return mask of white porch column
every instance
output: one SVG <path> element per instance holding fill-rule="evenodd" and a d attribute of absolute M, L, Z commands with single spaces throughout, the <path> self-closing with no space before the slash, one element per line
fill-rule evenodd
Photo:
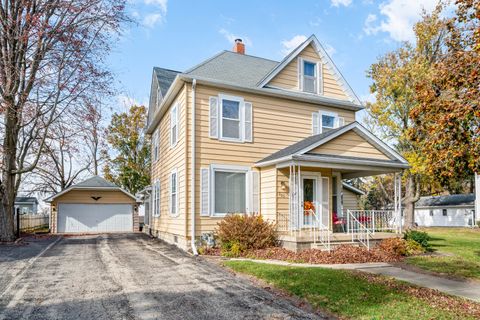
<path fill-rule="evenodd" d="M 474 220 L 476 221 L 480 221 L 480 175 L 479 173 L 475 173 L 475 216 Z"/>

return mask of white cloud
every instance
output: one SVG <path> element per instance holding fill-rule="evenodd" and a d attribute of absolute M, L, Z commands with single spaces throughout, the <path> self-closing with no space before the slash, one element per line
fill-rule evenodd
<path fill-rule="evenodd" d="M 234 34 L 227 30 L 222 28 L 222 29 L 219 30 L 219 33 L 223 35 L 227 41 L 231 43 L 232 44 L 234 43 L 235 39 L 242 39 L 243 43 L 247 46 L 253 46 L 253 44 L 249 37 L 245 36 L 241 36 L 236 34 Z"/>
<path fill-rule="evenodd" d="M 365 22 L 363 30 L 368 35 L 376 34 L 379 30 L 379 26 L 375 26 L 374 24 L 377 20 L 377 16 L 374 14 L 369 14 L 366 19 Z"/>
<path fill-rule="evenodd" d="M 331 5 L 336 7 L 343 6 L 347 7 L 348 6 L 352 3 L 352 0 L 331 0 Z"/>
<path fill-rule="evenodd" d="M 144 4 L 148 6 L 155 7 L 155 10 L 149 10 L 150 12 L 143 17 L 142 24 L 146 27 L 151 29 L 153 28 L 158 24 L 163 22 L 166 16 L 167 12 L 167 4 L 168 0 L 143 0 Z"/>
<path fill-rule="evenodd" d="M 162 21 L 162 14 L 158 13 L 150 13 L 152 14 L 148 14 L 143 18 L 143 22 L 142 23 L 145 27 L 150 28 L 154 28 L 156 24 Z"/>
<path fill-rule="evenodd" d="M 167 10 L 167 4 L 168 0 L 144 0 L 144 3 L 147 5 L 154 5 L 160 8 L 163 13 L 166 14 Z"/>
<path fill-rule="evenodd" d="M 295 35 L 294 37 L 289 40 L 283 40 L 281 43 L 283 47 L 282 52 L 285 55 L 289 54 L 289 53 L 297 47 L 307 39 L 308 38 L 304 35 Z"/>
<path fill-rule="evenodd" d="M 414 36 L 413 25 L 420 20 L 423 8 L 428 12 L 430 12 L 434 9 L 438 2 L 438 0 L 424 0 L 420 1 L 416 0 L 389 0 L 379 5 L 380 13 L 384 18 L 378 24 L 374 24 L 377 20 L 377 16 L 373 14 L 369 14 L 365 22 L 364 32 L 369 35 L 376 34 L 379 32 L 387 32 L 391 38 L 396 41 L 414 41 Z"/>

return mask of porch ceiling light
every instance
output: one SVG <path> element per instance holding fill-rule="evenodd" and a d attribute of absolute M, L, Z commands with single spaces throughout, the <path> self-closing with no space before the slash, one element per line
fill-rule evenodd
<path fill-rule="evenodd" d="M 286 182 L 284 181 L 282 181 L 281 184 L 281 189 L 282 191 L 286 191 L 288 187 Z"/>

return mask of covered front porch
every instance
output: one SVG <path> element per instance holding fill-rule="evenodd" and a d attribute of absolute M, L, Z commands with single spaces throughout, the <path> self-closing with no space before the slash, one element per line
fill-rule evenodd
<path fill-rule="evenodd" d="M 308 138 L 292 146 L 285 155 L 274 155 L 258 164 L 266 169 L 275 170 L 276 180 L 276 220 L 279 237 L 284 247 L 297 251 L 308 248 L 316 248 L 330 250 L 334 245 L 352 243 L 369 248 L 376 241 L 397 236 L 402 233 L 401 204 L 401 172 L 408 167 L 408 163 L 399 155 L 380 141 L 375 141 L 373 135 L 358 125 L 352 125 L 348 130 L 329 132 Z M 394 173 L 394 202 L 392 208 L 387 210 L 360 210 L 359 202 L 346 201 L 348 189 L 355 188 L 344 183 L 346 179 Z"/>

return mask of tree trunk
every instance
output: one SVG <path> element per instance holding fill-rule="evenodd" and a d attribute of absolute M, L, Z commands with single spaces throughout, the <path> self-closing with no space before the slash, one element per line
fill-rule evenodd
<path fill-rule="evenodd" d="M 8 104 L 6 100 L 5 103 L 8 107 L 6 108 L 5 127 L 5 134 L 3 143 L 4 147 L 2 178 L 0 188 L 0 241 L 14 241 L 16 237 L 14 226 L 14 204 L 17 191 L 16 186 L 16 159 L 18 136 L 18 115 L 13 100 Z"/>
<path fill-rule="evenodd" d="M 404 205 L 404 215 L 405 219 L 404 226 L 407 229 L 413 228 L 415 226 L 414 217 L 415 203 L 419 200 L 420 196 L 420 184 L 418 180 L 418 177 L 408 172 L 405 190 Z"/>

